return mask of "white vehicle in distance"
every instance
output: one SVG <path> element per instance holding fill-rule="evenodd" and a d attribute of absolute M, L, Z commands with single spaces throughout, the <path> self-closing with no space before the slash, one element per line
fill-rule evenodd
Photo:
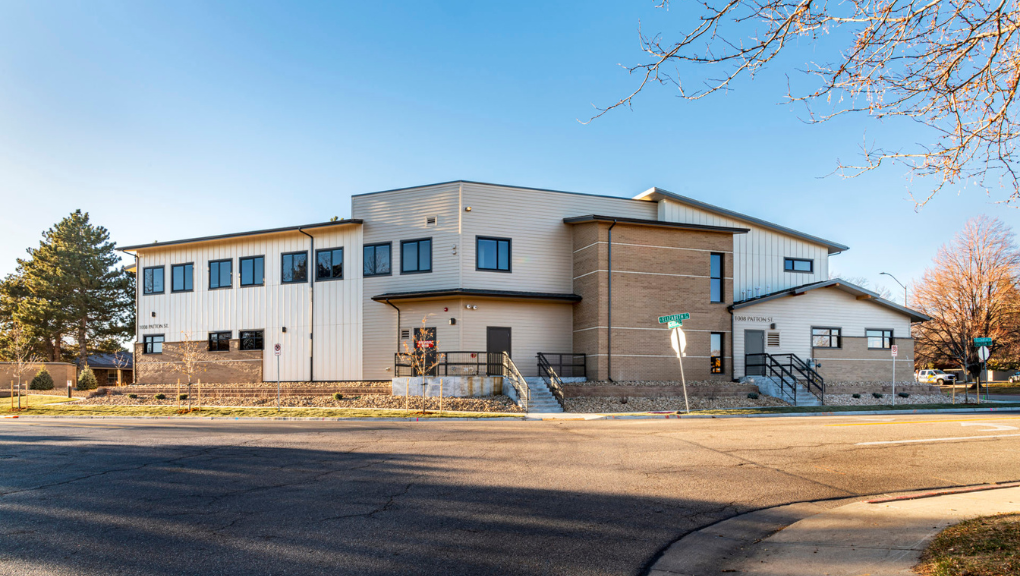
<path fill-rule="evenodd" d="M 947 373 L 941 370 L 933 369 L 928 369 L 924 370 L 920 370 L 918 374 L 917 381 L 921 383 L 935 384 L 939 385 L 952 384 L 956 384 L 956 376 L 953 374 Z"/>

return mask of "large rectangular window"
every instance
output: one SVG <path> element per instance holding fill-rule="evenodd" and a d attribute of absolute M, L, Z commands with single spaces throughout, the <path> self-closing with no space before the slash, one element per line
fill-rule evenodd
<path fill-rule="evenodd" d="M 710 302 L 715 303 L 719 303 L 723 302 L 723 254 L 715 253 L 710 254 Z"/>
<path fill-rule="evenodd" d="M 163 350 L 164 335 L 145 335 L 143 338 L 143 354 L 161 354 Z"/>
<path fill-rule="evenodd" d="M 209 288 L 213 289 L 228 288 L 232 286 L 232 260 L 220 260 L 216 261 L 210 261 L 209 266 Z"/>
<path fill-rule="evenodd" d="M 209 352 L 229 352 L 229 344 L 231 336 L 231 332 L 211 332 L 209 335 Z"/>
<path fill-rule="evenodd" d="M 193 263 L 173 265 L 171 268 L 172 272 L 172 292 L 187 292 L 193 290 Z"/>
<path fill-rule="evenodd" d="M 812 348 L 841 348 L 841 329 L 828 327 L 812 327 Z"/>
<path fill-rule="evenodd" d="M 363 275 L 366 277 L 372 276 L 391 275 L 391 243 L 384 243 L 364 246 L 363 253 Z"/>
<path fill-rule="evenodd" d="M 307 252 L 284 253 L 281 258 L 281 264 L 282 268 L 281 279 L 281 283 L 296 283 L 307 282 L 308 278 L 307 273 Z"/>
<path fill-rule="evenodd" d="M 256 256 L 254 257 L 239 258 L 240 278 L 240 286 L 264 285 L 264 256 Z"/>
<path fill-rule="evenodd" d="M 788 272 L 809 273 L 813 273 L 813 260 L 809 259 L 793 258 L 784 258 L 784 271 Z"/>
<path fill-rule="evenodd" d="M 316 251 L 317 259 L 316 280 L 330 280 L 343 279 L 343 268 L 344 252 L 342 246 L 341 248 L 325 249 Z"/>
<path fill-rule="evenodd" d="M 499 238 L 476 237 L 476 268 L 479 270 L 511 272 L 511 239 Z"/>
<path fill-rule="evenodd" d="M 714 374 L 720 374 L 724 373 L 723 357 L 724 333 L 710 333 L 710 371 Z"/>
<path fill-rule="evenodd" d="M 164 278 L 165 268 L 162 266 L 156 267 L 143 268 L 143 294 L 160 294 L 164 293 Z"/>
<path fill-rule="evenodd" d="M 869 349 L 890 349 L 893 343 L 893 330 L 875 329 L 866 329 L 867 345 Z"/>
<path fill-rule="evenodd" d="M 263 350 L 263 331 L 259 330 L 257 331 L 241 331 L 239 335 L 240 339 L 240 350 Z"/>
<path fill-rule="evenodd" d="M 415 273 L 431 272 L 432 268 L 432 243 L 431 239 L 401 241 L 401 270 L 402 274 Z"/>

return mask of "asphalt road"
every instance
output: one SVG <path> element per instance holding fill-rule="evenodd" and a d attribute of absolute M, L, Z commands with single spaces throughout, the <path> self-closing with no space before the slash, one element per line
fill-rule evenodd
<path fill-rule="evenodd" d="M 285 422 L 114 420 L 0 420 L 0 575 L 220 574 L 640 574 L 659 551 L 689 531 L 745 511 L 799 501 L 848 498 L 894 491 L 1020 480 L 1020 414 L 976 415 L 534 422 Z"/>

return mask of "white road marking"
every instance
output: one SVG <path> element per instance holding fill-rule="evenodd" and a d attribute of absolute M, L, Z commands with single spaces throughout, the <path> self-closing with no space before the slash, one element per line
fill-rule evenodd
<path fill-rule="evenodd" d="M 961 423 L 961 426 L 981 426 L 988 427 L 986 431 L 997 431 L 1014 430 L 1018 430 L 1017 427 L 1005 425 L 981 422 L 971 422 L 967 423 Z"/>
<path fill-rule="evenodd" d="M 955 441 L 971 440 L 989 438 L 1014 437 L 1020 436 L 1020 434 L 1004 434 L 1000 435 L 986 435 L 963 437 L 935 438 L 931 439 L 916 439 L 908 440 L 886 441 L 878 441 L 857 443 L 856 445 L 880 445 L 893 444 L 916 443 Z"/>

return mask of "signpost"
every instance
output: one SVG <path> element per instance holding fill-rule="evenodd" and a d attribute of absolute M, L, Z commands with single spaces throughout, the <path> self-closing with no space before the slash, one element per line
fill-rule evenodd
<path fill-rule="evenodd" d="M 671 332 L 671 341 L 672 347 L 676 353 L 680 365 L 681 377 L 684 392 L 686 411 L 689 415 L 690 410 L 683 368 L 682 356 L 685 356 L 686 344 L 686 337 L 682 329 L 682 321 L 691 318 L 689 313 L 677 314 L 659 317 L 658 320 L 660 324 L 667 324 Z"/>
<path fill-rule="evenodd" d="M 987 346 L 983 345 L 978 348 L 978 356 L 983 365 L 983 371 L 985 375 L 985 387 L 986 399 L 987 401 L 988 385 L 988 381 L 989 379 L 987 369 L 987 361 L 990 355 L 990 350 Z M 978 402 L 980 405 L 980 396 L 981 392 L 980 385 L 980 377 L 977 392 Z"/>
<path fill-rule="evenodd" d="M 278 391 L 277 406 L 278 412 L 280 409 L 280 359 L 282 352 L 282 345 L 278 343 L 274 345 L 274 352 L 277 358 L 277 375 Z"/>
<path fill-rule="evenodd" d="M 892 404 L 895 405 L 896 403 L 896 385 L 895 374 L 896 358 L 898 354 L 898 345 L 891 345 L 891 356 L 893 360 L 892 377 Z"/>

